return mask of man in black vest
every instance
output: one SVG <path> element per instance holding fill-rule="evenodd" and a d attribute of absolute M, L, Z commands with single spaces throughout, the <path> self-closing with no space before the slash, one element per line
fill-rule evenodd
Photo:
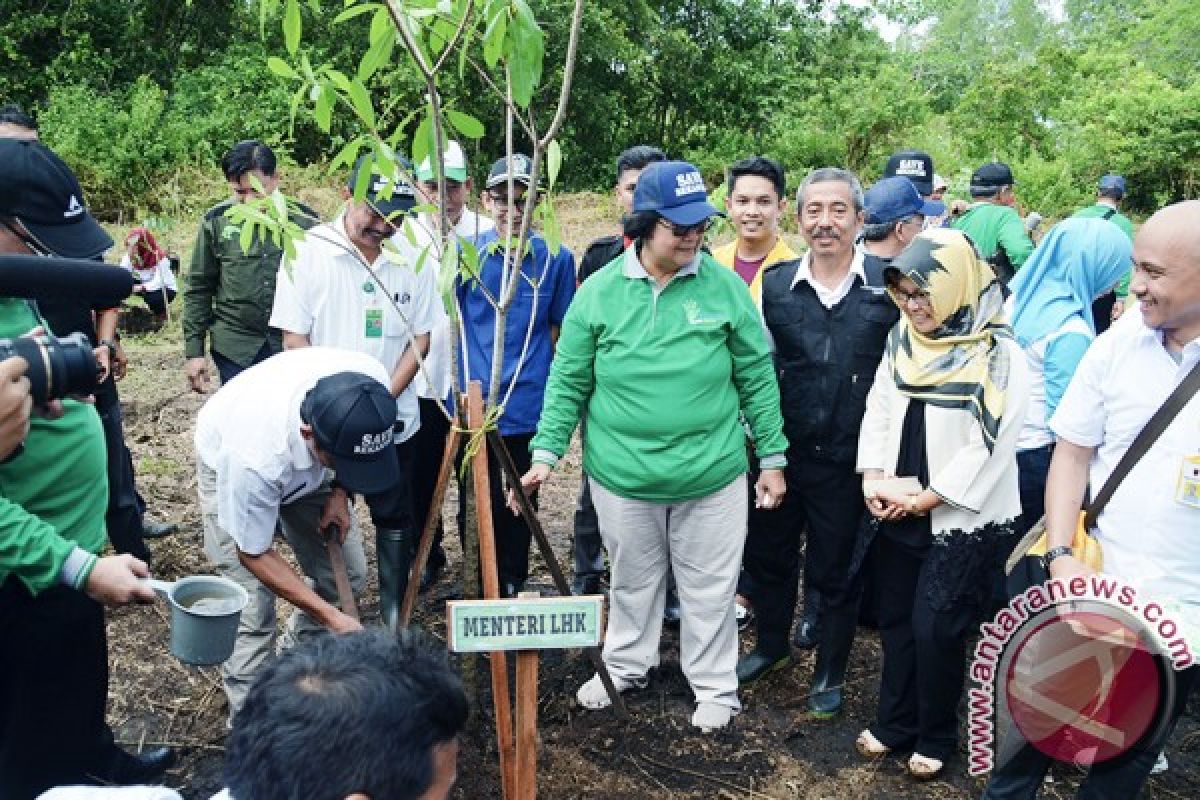
<path fill-rule="evenodd" d="M 785 430 L 788 440 L 788 492 L 783 505 L 766 523 L 750 527 L 743 562 L 753 582 L 752 598 L 757 616 L 758 646 L 737 665 L 742 686 L 791 663 L 788 635 L 797 593 L 800 531 L 807 529 L 804 585 L 819 591 L 824 605 L 809 709 L 815 716 L 830 717 L 841 711 L 843 678 L 855 630 L 858 597 L 849 582 L 849 571 L 857 530 L 865 508 L 855 462 L 865 402 L 883 352 L 887 334 L 898 318 L 898 311 L 883 289 L 882 261 L 854 247 L 865 217 L 862 186 L 852 172 L 826 167 L 810 173 L 798 190 L 798 223 L 809 249 L 803 258 L 774 264 L 763 276 L 762 308 L 778 371 Z"/>

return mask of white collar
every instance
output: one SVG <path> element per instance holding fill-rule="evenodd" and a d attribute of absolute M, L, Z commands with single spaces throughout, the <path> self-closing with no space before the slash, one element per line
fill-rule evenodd
<path fill-rule="evenodd" d="M 867 281 L 864 264 L 864 253 L 862 249 L 856 246 L 853 251 L 853 255 L 849 270 L 843 284 L 854 275 L 858 276 L 865 286 Z M 812 284 L 814 282 L 810 266 L 811 258 L 811 250 L 805 252 L 793 280 L 790 288 L 794 288 L 802 279 Z M 824 287 L 828 289 L 836 289 L 839 287 Z"/>

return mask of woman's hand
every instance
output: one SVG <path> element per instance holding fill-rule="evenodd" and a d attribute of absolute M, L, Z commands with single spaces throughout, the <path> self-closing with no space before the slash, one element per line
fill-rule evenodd
<path fill-rule="evenodd" d="M 873 489 L 872 495 L 867 498 L 867 505 L 874 517 L 885 521 L 894 521 L 906 516 L 909 500 L 912 495 L 883 488 Z"/>
<path fill-rule="evenodd" d="M 755 487 L 757 508 L 768 510 L 773 510 L 781 506 L 786 492 L 786 483 L 783 469 L 762 469 Z"/>

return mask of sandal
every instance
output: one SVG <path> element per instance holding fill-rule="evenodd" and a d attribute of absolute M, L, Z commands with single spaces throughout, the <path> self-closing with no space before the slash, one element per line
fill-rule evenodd
<path fill-rule="evenodd" d="M 891 748 L 879 741 L 869 729 L 864 729 L 859 735 L 855 742 L 856 749 L 861 756 L 868 758 L 879 758 L 891 752 Z"/>
<path fill-rule="evenodd" d="M 913 778 L 923 781 L 931 780 L 939 776 L 944 767 L 944 762 L 934 758 L 925 756 L 914 752 L 907 762 L 907 770 Z"/>

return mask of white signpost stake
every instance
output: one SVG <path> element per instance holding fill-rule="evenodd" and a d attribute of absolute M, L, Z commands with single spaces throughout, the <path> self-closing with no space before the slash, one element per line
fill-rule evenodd
<path fill-rule="evenodd" d="M 516 753 L 515 800 L 536 800 L 538 688 L 539 650 L 564 649 L 598 646 L 603 623 L 603 595 L 540 598 L 536 592 L 526 592 L 513 599 L 469 600 L 447 602 L 447 627 L 450 649 L 455 652 L 516 651 L 515 745 Z"/>

